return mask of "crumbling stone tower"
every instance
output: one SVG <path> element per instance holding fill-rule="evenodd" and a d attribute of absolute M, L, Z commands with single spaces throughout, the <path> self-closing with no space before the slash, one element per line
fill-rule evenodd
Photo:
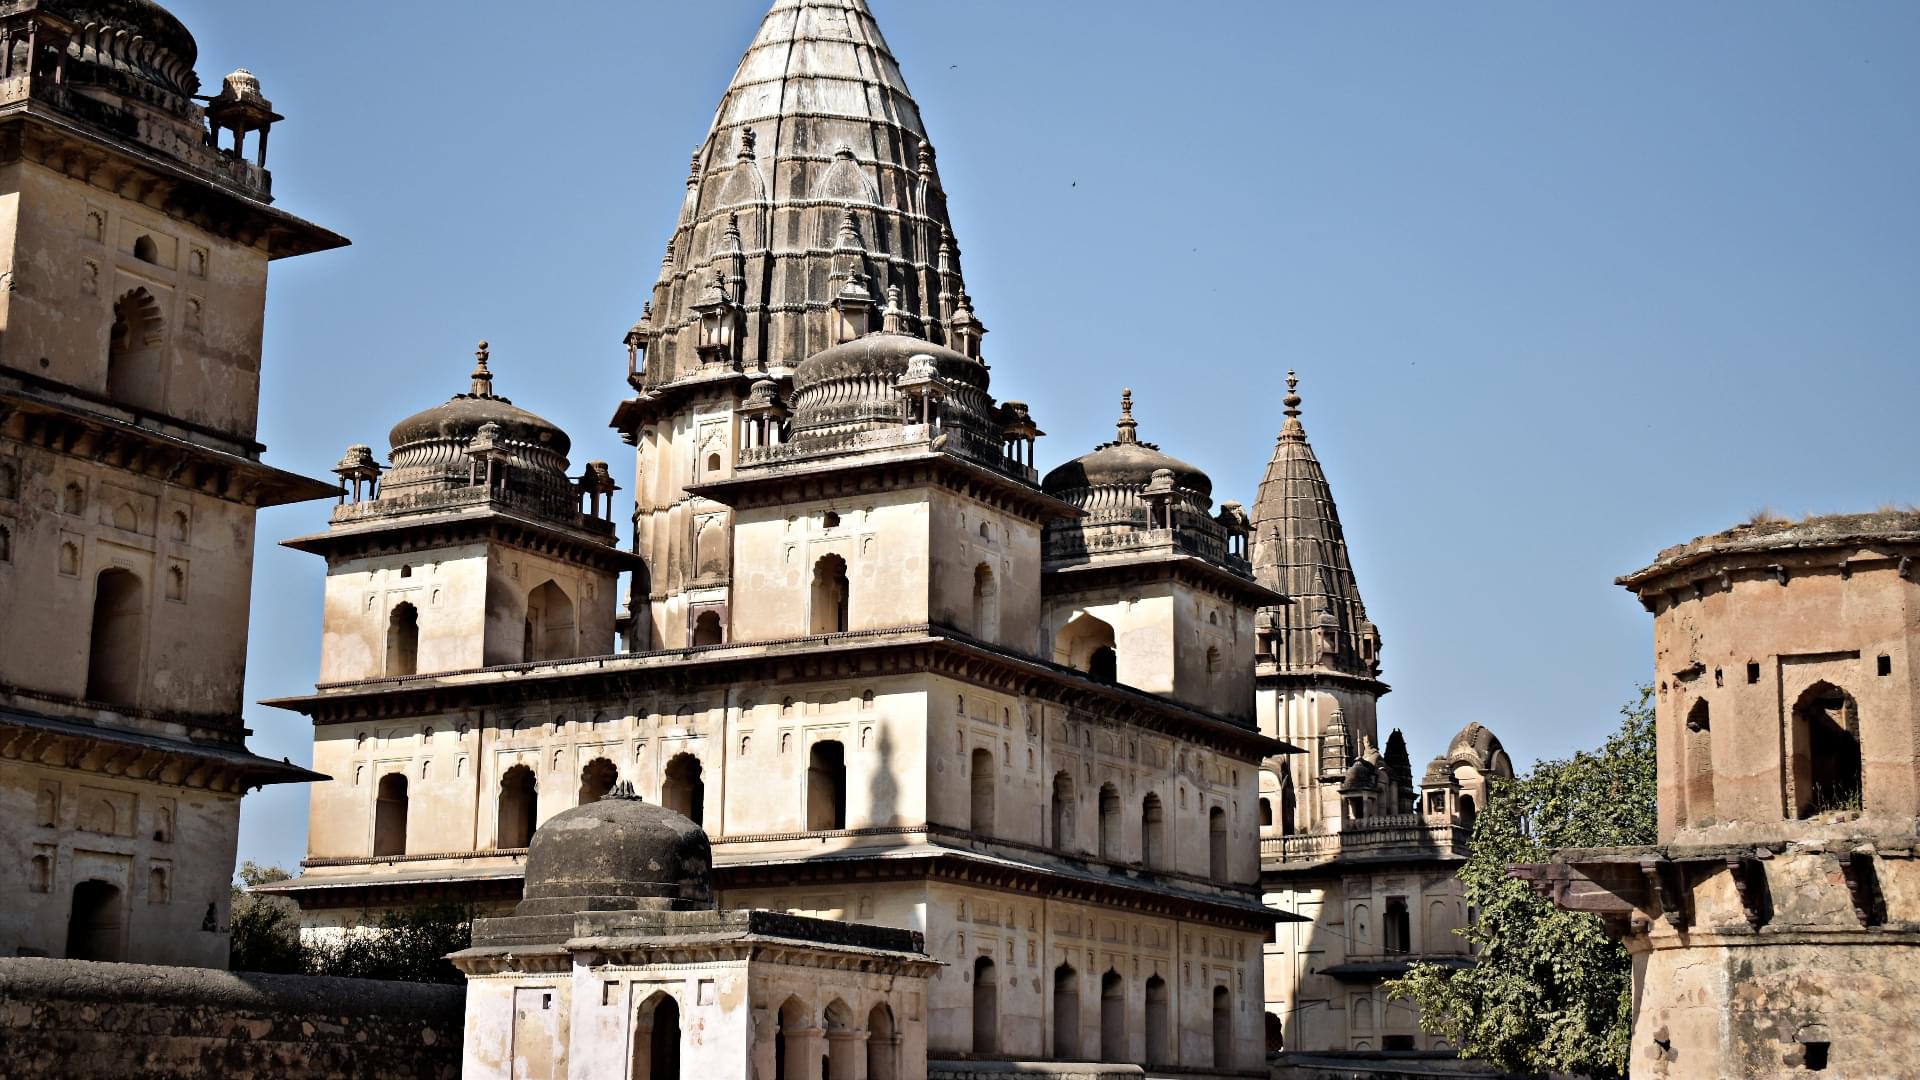
<path fill-rule="evenodd" d="M 345 239 L 273 207 L 265 144 L 278 116 L 251 73 L 233 72 L 210 98 L 200 97 L 194 38 L 176 18 L 148 0 L 22 0 L 0 4 L 0 614 L 0 895 L 0 953 L 216 966 L 227 963 L 226 917 L 241 794 L 257 785 L 314 779 L 308 770 L 250 755 L 241 711 L 256 510 L 332 494 L 334 486 L 269 467 L 255 438 L 266 284 L 272 260 L 342 246 Z"/>
<path fill-rule="evenodd" d="M 1635 956 L 1637 1003 L 1630 1070 L 1635 1077 L 1774 1077 L 1807 1070 L 1852 1077 L 1907 1075 L 1920 1055 L 1920 1032 L 1911 1021 L 1912 973 L 1920 962 L 1920 866 L 1914 858 L 1920 811 L 1920 697 L 1914 675 L 1920 647 L 1920 514 L 1887 512 L 1746 525 L 1666 550 L 1651 566 L 1620 579 L 1655 616 L 1660 843 L 1657 847 L 1564 852 L 1552 865 L 1516 868 L 1565 908 L 1605 915 Z"/>

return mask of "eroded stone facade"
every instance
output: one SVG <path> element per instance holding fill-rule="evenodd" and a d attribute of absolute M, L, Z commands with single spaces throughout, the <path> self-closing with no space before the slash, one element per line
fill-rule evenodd
<path fill-rule="evenodd" d="M 265 134 L 278 119 L 250 73 L 234 72 L 210 98 L 196 100 L 195 41 L 178 21 L 154 5 L 0 4 L 0 612 L 0 891 L 0 952 L 222 967 L 227 959 L 226 917 L 241 794 L 262 784 L 309 780 L 311 772 L 249 754 L 240 713 L 257 508 L 326 496 L 332 487 L 266 466 L 255 435 L 266 283 L 271 260 L 343 245 L 344 239 L 272 207 Z M 259 152 L 249 161 L 242 144 L 252 135 Z"/>
<path fill-rule="evenodd" d="M 1920 753 L 1915 750 L 1920 596 L 1913 565 L 1920 552 L 1920 515 L 1892 512 L 1748 524 L 1665 551 L 1650 567 L 1621 579 L 1654 614 L 1661 843 L 1655 847 L 1562 852 L 1552 864 L 1515 868 L 1563 907 L 1603 915 L 1634 956 L 1636 1005 L 1630 1067 L 1634 1077 L 1779 1077 L 1814 1072 L 1840 1077 L 1887 1078 L 1910 1075 L 1920 1044 L 1905 1006 L 1920 953 L 1920 872 L 1914 840 L 1920 809 Z"/>

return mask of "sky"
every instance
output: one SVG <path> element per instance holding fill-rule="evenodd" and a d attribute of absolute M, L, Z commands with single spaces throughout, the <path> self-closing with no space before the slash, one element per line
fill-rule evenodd
<path fill-rule="evenodd" d="M 1613 580 L 1670 546 L 1770 509 L 1791 515 L 1859 510 L 1918 500 L 1912 415 L 1920 389 L 1920 4 L 1431 2 L 870 0 L 936 146 L 998 397 L 1033 404 L 1043 470 L 1110 438 L 1121 387 L 1133 387 L 1141 436 L 1210 473 L 1217 497 L 1250 503 L 1280 427 L 1285 371 L 1299 370 L 1307 431 L 1333 484 L 1369 613 L 1385 635 L 1382 728 L 1404 729 L 1417 768 L 1471 720 L 1494 729 L 1520 765 L 1599 743 L 1652 668 L 1650 619 Z M 634 460 L 606 422 L 626 392 L 623 336 L 649 293 L 682 195 L 686 168 L 767 0 L 505 2 L 170 0 L 200 42 L 203 82 L 246 65 L 284 116 L 270 144 L 277 206 L 350 236 L 353 247 L 274 264 L 266 325 L 261 430 L 271 464 L 322 477 L 351 442 L 384 447 L 392 423 L 464 389 L 476 340 L 490 340 L 497 390 L 571 432 L 576 462 L 606 458 L 629 494 Z M 262 512 L 249 648 L 248 701 L 309 690 L 317 673 L 324 564 L 276 541 L 325 528 L 326 502 Z M 304 854 L 306 790 L 291 785 L 245 799 L 239 856 L 292 867 Z M 250 704 L 255 752 L 310 763 L 312 729 L 302 716 Z"/>

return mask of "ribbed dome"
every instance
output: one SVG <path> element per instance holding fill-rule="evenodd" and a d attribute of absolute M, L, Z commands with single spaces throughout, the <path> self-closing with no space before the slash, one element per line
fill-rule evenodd
<path fill-rule="evenodd" d="M 493 394 L 485 342 L 480 346 L 470 392 L 401 420 L 390 432 L 391 470 L 384 483 L 384 491 L 398 496 L 413 488 L 467 483 L 469 471 L 468 447 L 486 424 L 497 427 L 493 437 L 507 453 L 509 472 L 508 486 L 565 502 L 570 500 L 568 469 L 569 437 L 558 426 Z"/>
<path fill-rule="evenodd" d="M 185 25 L 168 11 L 149 0 L 42 0 L 41 8 L 73 22 L 80 29 L 69 48 L 69 55 L 83 67 L 91 66 L 150 81 L 174 93 L 187 96 L 198 91 L 199 83 L 193 68 L 197 58 L 197 44 Z M 75 71 L 68 77 L 87 81 L 82 71 Z"/>
<path fill-rule="evenodd" d="M 907 334 L 879 332 L 837 345 L 807 358 L 794 370 L 792 399 L 794 439 L 903 423 L 902 396 L 897 384 L 920 359 L 922 368 L 940 379 L 945 395 L 941 422 L 987 436 L 994 404 L 987 392 L 990 377 L 986 366 L 960 353 Z"/>
<path fill-rule="evenodd" d="M 1294 603 L 1266 610 L 1276 635 L 1286 638 L 1273 652 L 1285 668 L 1328 668 L 1369 678 L 1377 674 L 1380 643 L 1377 630 L 1367 618 L 1330 488 L 1301 423 L 1296 377 L 1289 371 L 1289 394 L 1285 399 L 1287 419 L 1257 494 L 1251 516 L 1250 556 L 1258 583 L 1292 598 Z M 1320 639 L 1323 630 L 1331 630 L 1333 653 L 1328 656 Z"/>
<path fill-rule="evenodd" d="M 710 841 L 699 825 L 683 815 L 632 796 L 631 784 L 622 784 L 617 794 L 561 812 L 539 828 L 531 840 L 527 857 L 522 914 L 543 913 L 543 909 L 566 910 L 600 909 L 707 910 L 713 908 Z"/>
<path fill-rule="evenodd" d="M 710 132 L 694 154 L 681 214 L 653 291 L 647 385 L 663 385 L 701 372 L 693 305 L 719 274 L 745 310 L 739 362 L 744 370 L 785 372 L 835 342 L 830 304 L 855 273 L 876 299 L 898 287 L 903 327 L 937 343 L 949 343 L 946 329 L 964 295 L 958 245 L 952 238 L 947 205 L 917 106 L 865 0 L 777 0 L 765 17 L 717 108 Z M 841 226 L 851 215 L 858 242 L 852 249 L 840 243 Z"/>
<path fill-rule="evenodd" d="M 1133 419 L 1131 389 L 1123 393 L 1121 418 L 1117 424 L 1117 439 L 1051 470 L 1041 483 L 1045 491 L 1084 509 L 1094 509 L 1102 489 L 1132 489 L 1135 494 L 1149 483 L 1156 471 L 1167 470 L 1172 474 L 1175 488 L 1183 494 L 1195 512 L 1205 513 L 1211 502 L 1211 480 L 1203 471 L 1162 452 L 1157 445 L 1137 441 L 1137 422 Z"/>

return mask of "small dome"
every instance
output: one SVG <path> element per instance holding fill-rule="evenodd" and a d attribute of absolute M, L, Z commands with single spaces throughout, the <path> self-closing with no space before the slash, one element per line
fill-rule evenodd
<path fill-rule="evenodd" d="M 485 426 L 493 425 L 492 442 L 507 453 L 514 473 L 507 486 L 566 505 L 571 497 L 571 481 L 567 474 L 570 439 L 560 427 L 493 394 L 487 342 L 481 342 L 469 392 L 402 420 L 390 431 L 391 467 L 383 489 L 396 495 L 415 489 L 467 483 L 469 467 L 466 451 Z"/>
<path fill-rule="evenodd" d="M 523 914 L 550 914 L 583 910 L 712 910 L 711 853 L 708 837 L 690 818 L 632 796 L 631 784 L 621 784 L 614 795 L 560 813 L 539 828 L 531 840 L 526 863 Z"/>
<path fill-rule="evenodd" d="M 830 434 L 903 423 L 899 380 L 912 374 L 923 379 L 929 373 L 941 380 L 946 398 L 944 423 L 986 435 L 993 406 L 988 394 L 989 374 L 984 364 L 960 353 L 909 334 L 881 331 L 822 350 L 800 362 L 794 370 L 791 401 L 795 439 L 816 433 Z"/>
<path fill-rule="evenodd" d="M 1117 439 L 1050 470 L 1041 485 L 1049 493 L 1084 507 L 1087 493 L 1094 489 L 1116 487 L 1141 489 L 1151 482 L 1155 473 L 1164 470 L 1171 475 L 1175 488 L 1189 493 L 1202 510 L 1210 503 L 1211 479 L 1199 469 L 1162 452 L 1156 444 L 1137 441 L 1137 424 L 1132 415 L 1132 392 L 1126 389 L 1122 396 L 1122 414 L 1117 426 Z"/>

